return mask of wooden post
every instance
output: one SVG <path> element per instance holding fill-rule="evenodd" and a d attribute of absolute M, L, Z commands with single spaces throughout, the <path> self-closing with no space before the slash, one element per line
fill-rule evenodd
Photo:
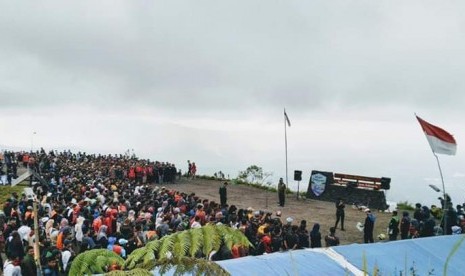
<path fill-rule="evenodd" d="M 34 259 L 36 264 L 37 270 L 37 275 L 42 275 L 42 271 L 41 267 L 40 256 L 39 236 L 38 216 L 37 207 L 37 199 L 35 198 L 33 202 L 34 225 L 34 238 L 35 236 L 34 243 Z"/>

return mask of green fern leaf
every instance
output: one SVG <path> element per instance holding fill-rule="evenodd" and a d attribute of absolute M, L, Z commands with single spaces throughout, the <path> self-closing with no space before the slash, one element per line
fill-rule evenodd
<path fill-rule="evenodd" d="M 145 255 L 147 252 L 147 248 L 143 247 L 141 248 L 135 249 L 128 257 L 124 263 L 124 266 L 122 266 L 126 269 L 131 269 L 135 268 L 136 264 L 141 263 Z"/>
<path fill-rule="evenodd" d="M 194 229 L 188 230 L 190 238 L 189 238 L 191 242 L 190 245 L 189 253 L 190 257 L 196 257 L 196 254 L 202 249 L 203 233 L 203 232 L 201 228 L 198 228 Z"/>
<path fill-rule="evenodd" d="M 171 252 L 173 247 L 176 234 L 171 235 L 165 236 L 160 240 L 161 243 L 160 248 L 158 254 L 158 259 L 172 258 L 173 257 Z"/>

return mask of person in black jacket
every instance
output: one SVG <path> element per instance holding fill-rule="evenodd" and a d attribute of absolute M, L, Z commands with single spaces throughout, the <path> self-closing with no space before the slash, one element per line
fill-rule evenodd
<path fill-rule="evenodd" d="M 220 199 L 220 203 L 222 207 L 226 206 L 227 202 L 227 187 L 228 183 L 226 182 L 224 182 L 222 186 L 219 189 Z"/>
<path fill-rule="evenodd" d="M 311 248 L 318 248 L 322 247 L 321 240 L 320 225 L 317 223 L 315 223 L 311 232 L 310 233 Z"/>
<path fill-rule="evenodd" d="M 411 221 L 409 216 L 409 212 L 405 211 L 403 212 L 403 216 L 400 223 L 400 227 L 401 239 L 408 239 L 409 232 L 411 223 Z"/>
<path fill-rule="evenodd" d="M 336 229 L 333 227 L 330 228 L 330 232 L 329 234 L 325 236 L 326 247 L 334 246 L 338 246 L 340 243 L 340 242 L 339 238 L 335 235 Z"/>
<path fill-rule="evenodd" d="M 283 181 L 283 178 L 281 178 L 279 179 L 278 188 L 278 192 L 279 206 L 284 207 L 285 201 L 286 185 Z"/>
<path fill-rule="evenodd" d="M 308 248 L 310 247 L 309 234 L 308 230 L 306 228 L 307 225 L 306 220 L 302 220 L 298 230 L 297 232 L 298 238 L 298 249 Z"/>
<path fill-rule="evenodd" d="M 336 202 L 336 222 L 334 227 L 337 229 L 337 226 L 340 220 L 341 224 L 341 230 L 344 231 L 345 231 L 344 226 L 345 210 L 344 212 L 345 205 L 344 201 L 342 198 L 338 198 Z"/>
<path fill-rule="evenodd" d="M 13 231 L 11 235 L 12 239 L 8 242 L 7 255 L 9 257 L 15 258 L 19 258 L 21 262 L 25 255 L 23 243 L 19 234 L 17 231 Z"/>
<path fill-rule="evenodd" d="M 413 218 L 418 221 L 421 221 L 422 219 L 422 208 L 421 210 L 422 205 L 419 203 L 417 203 L 416 202 L 415 207 Z"/>
<path fill-rule="evenodd" d="M 371 213 L 370 209 L 366 209 L 365 211 L 367 216 L 366 217 L 364 227 L 364 242 L 367 243 L 372 243 L 374 242 L 373 233 L 374 228 L 375 216 Z"/>
<path fill-rule="evenodd" d="M 423 205 L 422 210 L 422 220 L 420 223 L 420 237 L 429 237 L 434 236 L 434 228 L 436 225 L 434 218 L 430 215 L 430 211 L 428 207 Z"/>

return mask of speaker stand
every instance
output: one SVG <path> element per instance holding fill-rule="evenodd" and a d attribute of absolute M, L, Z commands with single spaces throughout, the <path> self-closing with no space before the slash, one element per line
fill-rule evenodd
<path fill-rule="evenodd" d="M 297 194 L 297 200 L 299 200 L 299 191 L 300 181 L 298 181 Z"/>

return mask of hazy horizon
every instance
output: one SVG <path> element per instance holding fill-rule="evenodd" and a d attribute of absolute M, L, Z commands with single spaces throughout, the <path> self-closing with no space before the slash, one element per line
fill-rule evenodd
<path fill-rule="evenodd" d="M 53 0 L 45 3 L 23 3 L 0 0 L 0 59 L 0 129 L 3 134 L 0 144 L 29 149 L 33 138 L 34 147 L 83 149 L 88 152 L 121 153 L 131 148 L 143 158 L 171 161 L 185 171 L 187 159 L 196 161 L 200 174 L 210 174 L 220 170 L 235 177 L 239 171 L 255 163 L 273 174 L 272 184 L 285 175 L 283 108 L 287 111 L 292 125 L 288 130 L 289 184 L 294 186 L 293 170 L 303 170 L 306 188 L 311 169 L 378 177 L 391 177 L 392 183 L 387 199 L 438 205 L 438 195 L 428 185 L 442 186 L 436 161 L 414 114 L 452 133 L 458 144 L 456 156 L 440 156 L 447 191 L 456 204 L 465 202 L 465 157 L 461 146 L 465 132 L 463 126 L 465 94 L 465 43 L 463 13 L 465 3 L 368 1 L 237 1 L 231 2 L 205 1 L 201 3 L 185 1 L 128 2 L 124 1 L 67 3 Z"/>

